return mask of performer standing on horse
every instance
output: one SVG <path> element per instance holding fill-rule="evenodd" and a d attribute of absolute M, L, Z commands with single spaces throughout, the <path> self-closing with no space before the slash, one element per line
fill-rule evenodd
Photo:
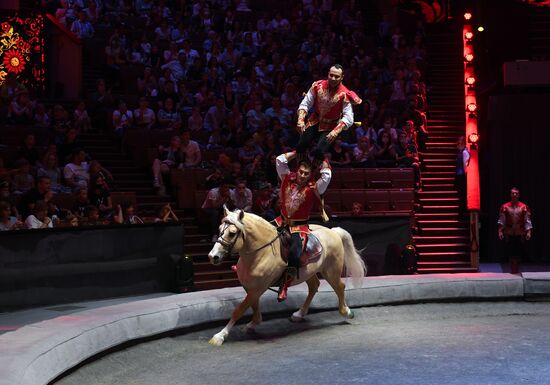
<path fill-rule="evenodd" d="M 276 159 L 276 167 L 278 175 L 281 180 L 280 197 L 280 207 L 281 215 L 274 220 L 278 226 L 287 229 L 291 235 L 288 258 L 288 269 L 278 293 L 278 302 L 284 301 L 287 297 L 287 291 L 293 279 L 297 277 L 300 266 L 300 256 L 302 252 L 302 236 L 306 236 L 310 232 L 308 224 L 311 211 L 315 202 L 320 200 L 321 195 L 325 192 L 330 182 L 332 174 L 328 161 L 323 161 L 319 179 L 315 182 L 311 179 L 313 174 L 312 165 L 306 160 L 300 161 L 296 172 L 291 172 L 287 163 L 296 157 L 296 151 L 278 155 Z"/>
<path fill-rule="evenodd" d="M 330 145 L 343 130 L 348 128 L 353 124 L 354 120 L 352 105 L 359 105 L 362 101 L 356 93 L 347 89 L 342 83 L 344 75 L 342 65 L 334 64 L 329 70 L 328 79 L 314 82 L 300 104 L 297 114 L 297 128 L 301 135 L 297 148 L 298 162 L 307 159 L 307 151 L 313 141 L 317 140 L 317 147 L 314 155 L 313 168 L 316 169 L 322 162 L 324 158 L 324 153 L 328 151 Z M 305 119 L 312 106 L 315 110 L 308 118 L 306 123 Z"/>

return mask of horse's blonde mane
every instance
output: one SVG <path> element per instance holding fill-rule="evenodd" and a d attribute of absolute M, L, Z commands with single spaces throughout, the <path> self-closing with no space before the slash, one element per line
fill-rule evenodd
<path fill-rule="evenodd" d="M 227 215 L 224 219 L 224 221 L 232 224 L 238 228 L 245 236 L 246 234 L 245 224 L 239 219 L 240 213 L 241 215 L 241 210 L 237 210 L 233 211 L 228 211 Z M 245 217 L 247 220 L 253 222 L 251 227 L 255 227 L 257 225 L 263 225 L 265 228 L 265 225 L 272 227 L 270 223 L 261 217 L 257 215 L 252 213 L 246 212 Z"/>

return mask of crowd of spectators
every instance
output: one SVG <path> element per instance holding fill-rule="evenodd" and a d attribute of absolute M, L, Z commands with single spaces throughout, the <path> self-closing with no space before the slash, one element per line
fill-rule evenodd
<path fill-rule="evenodd" d="M 284 1 L 271 11 L 259 1 L 219 0 L 172 1 L 167 0 L 42 0 L 43 6 L 71 31 L 83 40 L 104 39 L 104 74 L 96 83 L 96 89 L 71 109 L 63 105 L 46 106 L 29 96 L 29 92 L 10 74 L 0 90 L 2 118 L 11 123 L 47 128 L 49 135 L 48 155 L 28 153 L 25 158 L 31 165 L 19 164 L 3 177 L 10 195 L 23 195 L 35 187 L 31 178 L 49 177 L 52 192 L 87 191 L 89 197 L 101 196 L 97 211 L 99 218 L 124 216 L 125 210 L 110 206 L 97 187 L 98 181 L 86 175 L 89 166 L 78 144 L 79 132 L 107 131 L 120 138 L 122 146 L 128 130 L 173 131 L 172 139 L 159 148 L 152 165 L 152 184 L 163 196 L 170 168 L 210 167 L 214 170 L 206 183 L 213 189 L 202 207 L 219 206 L 220 201 L 238 200 L 243 207 L 269 217 L 275 212 L 273 192 L 278 183 L 273 160 L 279 154 L 295 147 L 299 137 L 294 127 L 297 107 L 313 81 L 325 78 L 331 65 L 339 62 L 344 68 L 344 84 L 359 94 L 364 103 L 354 108 L 356 125 L 342 133 L 328 154 L 333 167 L 414 167 L 418 188 L 420 180 L 418 152 L 422 150 L 426 139 L 426 87 L 423 76 L 426 58 L 424 26 L 419 18 L 413 27 L 399 28 L 388 14 L 383 16 L 374 34 L 370 35 L 362 2 L 322 0 Z M 131 88 L 134 92 L 126 92 L 120 80 L 128 69 L 139 74 Z M 215 161 L 206 162 L 204 154 L 216 152 Z M 76 219 L 84 218 L 90 210 L 81 209 Z M 257 191 L 253 199 L 246 191 Z M 100 178 L 101 184 L 109 178 Z"/>

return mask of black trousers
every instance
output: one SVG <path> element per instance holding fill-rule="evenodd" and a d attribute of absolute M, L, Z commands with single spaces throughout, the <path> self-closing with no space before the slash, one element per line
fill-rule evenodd
<path fill-rule="evenodd" d="M 515 235 L 517 236 L 505 236 L 505 251 L 506 255 L 509 260 L 516 259 L 521 260 L 525 258 L 526 252 L 526 242 L 523 236 Z"/>
<path fill-rule="evenodd" d="M 466 175 L 464 174 L 456 174 L 455 177 L 455 186 L 457 189 L 458 194 L 459 198 L 459 207 L 460 213 L 465 213 L 467 208 L 466 201 L 467 184 L 466 179 Z"/>
<path fill-rule="evenodd" d="M 323 161 L 325 152 L 327 152 L 330 147 L 331 143 L 326 140 L 326 136 L 328 135 L 330 131 L 322 131 L 322 132 L 318 130 L 318 125 L 314 125 L 307 128 L 302 134 L 296 147 L 297 153 L 302 154 L 307 152 L 312 142 L 317 141 L 317 146 L 314 152 L 314 158 Z"/>
<path fill-rule="evenodd" d="M 294 267 L 299 271 L 300 265 L 300 258 L 302 250 L 302 241 L 300 233 L 296 232 L 291 234 L 291 241 L 289 249 L 288 260 L 288 267 Z"/>

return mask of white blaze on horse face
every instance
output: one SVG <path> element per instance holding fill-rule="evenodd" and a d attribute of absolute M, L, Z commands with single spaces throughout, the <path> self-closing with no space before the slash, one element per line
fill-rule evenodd
<path fill-rule="evenodd" d="M 235 244 L 238 233 L 238 230 L 235 225 L 222 223 L 220 226 L 218 239 L 214 245 L 212 249 L 208 255 L 210 262 L 215 265 L 221 264 L 225 256 L 231 253 L 231 247 Z"/>

